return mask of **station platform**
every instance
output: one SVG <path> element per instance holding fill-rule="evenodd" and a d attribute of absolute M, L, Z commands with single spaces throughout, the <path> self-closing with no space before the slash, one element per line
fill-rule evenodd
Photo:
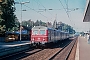
<path fill-rule="evenodd" d="M 15 41 L 13 42 L 0 42 L 0 57 L 5 55 L 17 52 L 30 48 L 30 41 Z"/>
<path fill-rule="evenodd" d="M 78 39 L 77 47 L 76 52 L 75 60 L 90 60 L 90 41 L 89 41 L 84 37 L 79 36 Z"/>

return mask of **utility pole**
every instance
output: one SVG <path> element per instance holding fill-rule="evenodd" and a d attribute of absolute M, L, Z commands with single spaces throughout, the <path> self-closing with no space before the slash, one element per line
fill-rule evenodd
<path fill-rule="evenodd" d="M 20 26 L 20 42 L 21 40 L 21 33 L 22 21 L 22 5 L 30 2 L 28 1 L 24 2 L 19 2 L 21 3 L 17 2 L 16 3 L 16 4 L 20 4 L 21 6 L 21 15 Z"/>

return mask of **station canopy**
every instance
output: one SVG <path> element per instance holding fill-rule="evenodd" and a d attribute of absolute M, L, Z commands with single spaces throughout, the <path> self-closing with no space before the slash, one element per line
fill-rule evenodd
<path fill-rule="evenodd" d="M 90 0 L 88 0 L 87 3 L 86 8 L 84 13 L 84 17 L 83 22 L 90 22 Z"/>

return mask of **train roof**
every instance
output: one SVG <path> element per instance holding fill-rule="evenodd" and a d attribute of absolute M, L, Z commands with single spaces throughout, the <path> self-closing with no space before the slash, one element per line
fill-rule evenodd
<path fill-rule="evenodd" d="M 40 26 L 36 26 L 32 28 L 32 30 L 35 29 L 42 29 L 40 28 L 45 29 L 48 27 Z"/>
<path fill-rule="evenodd" d="M 50 30 L 59 31 L 63 33 L 69 33 L 67 32 L 61 31 L 56 29 L 43 26 L 36 26 L 31 29 L 33 30 L 41 29 L 44 30 Z"/>
<path fill-rule="evenodd" d="M 31 29 L 33 30 L 39 29 L 50 30 L 55 30 L 53 28 L 49 28 L 44 26 L 36 26 Z"/>

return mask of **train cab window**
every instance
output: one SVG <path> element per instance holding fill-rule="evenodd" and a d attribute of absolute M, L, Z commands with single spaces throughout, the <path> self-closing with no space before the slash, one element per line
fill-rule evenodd
<path fill-rule="evenodd" d="M 45 35 L 45 30 L 40 30 L 40 35 Z"/>
<path fill-rule="evenodd" d="M 33 30 L 33 35 L 38 35 L 38 30 Z"/>

